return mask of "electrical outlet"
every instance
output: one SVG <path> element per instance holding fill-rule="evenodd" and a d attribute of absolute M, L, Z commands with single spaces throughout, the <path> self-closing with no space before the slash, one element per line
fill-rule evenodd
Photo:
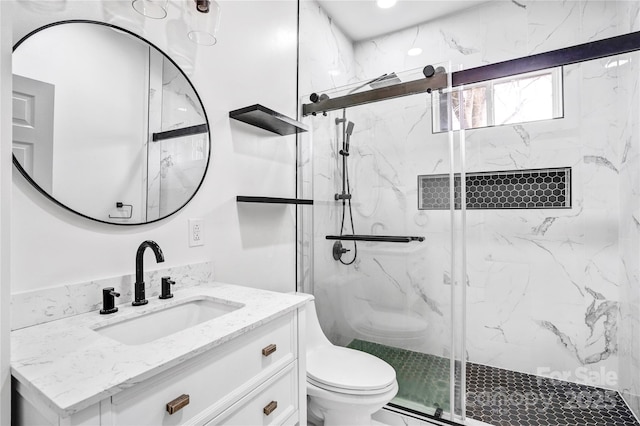
<path fill-rule="evenodd" d="M 203 219 L 189 219 L 189 246 L 191 247 L 204 245 L 205 241 L 204 240 L 204 230 Z"/>

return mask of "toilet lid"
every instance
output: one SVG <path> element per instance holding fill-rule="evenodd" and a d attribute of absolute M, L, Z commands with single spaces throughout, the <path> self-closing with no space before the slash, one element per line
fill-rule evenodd
<path fill-rule="evenodd" d="M 335 346 L 320 346 L 307 353 L 307 376 L 317 385 L 327 385 L 328 387 L 349 390 L 381 390 L 387 388 L 395 382 L 396 376 L 395 370 L 386 362 L 372 355 L 357 350 Z"/>

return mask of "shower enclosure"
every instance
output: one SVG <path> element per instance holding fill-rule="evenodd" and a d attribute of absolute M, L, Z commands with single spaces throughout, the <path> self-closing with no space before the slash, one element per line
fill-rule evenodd
<path fill-rule="evenodd" d="M 464 423 L 470 418 L 492 424 L 579 424 L 589 419 L 595 424 L 638 424 L 630 408 L 637 411 L 638 301 L 638 208 L 640 152 L 637 75 L 640 56 L 632 52 L 468 84 L 452 86 L 453 64 L 440 64 L 449 76 L 446 86 L 437 90 L 336 108 L 305 117 L 313 132 L 300 146 L 300 191 L 315 204 L 301 214 L 302 291 L 314 294 L 320 323 L 332 343 L 365 351 L 384 359 L 396 369 L 400 391 L 386 409 L 418 418 L 444 419 Z M 385 79 L 392 86 L 426 78 L 422 69 L 378 77 L 303 98 L 309 108 L 360 93 L 374 93 Z"/>
<path fill-rule="evenodd" d="M 451 166 L 449 162 L 449 136 L 446 132 L 430 137 L 430 96 L 422 94 L 335 111 L 310 119 L 313 130 L 313 292 L 316 297 L 321 324 L 334 343 L 373 353 L 390 362 L 398 373 L 400 391 L 394 402 L 418 410 L 433 413 L 439 408 L 449 412 L 449 397 L 451 385 L 449 353 L 429 349 L 451 347 L 451 286 L 443 284 L 434 291 L 426 292 L 426 285 L 452 273 L 446 266 L 451 255 L 451 216 L 448 210 L 437 211 L 432 217 L 417 209 L 416 177 L 426 171 L 448 174 Z M 376 86 L 381 80 L 371 83 L 365 82 L 323 95 L 333 97 L 341 94 L 360 93 Z M 441 268 L 425 268 L 427 259 L 434 259 Z M 410 73 L 402 78 L 425 78 L 422 74 Z M 415 368 L 424 369 L 420 374 L 415 374 Z M 428 386 L 423 377 L 430 377 Z"/>

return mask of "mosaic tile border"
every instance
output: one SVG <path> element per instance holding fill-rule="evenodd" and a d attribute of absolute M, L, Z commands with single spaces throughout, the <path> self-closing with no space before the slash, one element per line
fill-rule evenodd
<path fill-rule="evenodd" d="M 571 208 L 571 167 L 534 169 L 493 172 L 475 172 L 466 174 L 466 208 L 471 210 L 492 209 L 562 209 Z M 439 174 L 435 175 L 418 175 L 418 210 L 448 210 L 450 202 L 450 178 L 448 174 Z M 460 186 L 460 174 L 454 174 L 454 185 L 455 208 L 459 210 L 461 205 Z"/>

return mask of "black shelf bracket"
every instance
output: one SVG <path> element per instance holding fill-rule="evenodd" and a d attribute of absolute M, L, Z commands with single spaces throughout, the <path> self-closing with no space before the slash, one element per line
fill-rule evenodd
<path fill-rule="evenodd" d="M 251 106 L 239 109 L 229 112 L 229 117 L 263 129 L 283 136 L 308 131 L 308 126 L 259 104 L 256 104 Z"/>

